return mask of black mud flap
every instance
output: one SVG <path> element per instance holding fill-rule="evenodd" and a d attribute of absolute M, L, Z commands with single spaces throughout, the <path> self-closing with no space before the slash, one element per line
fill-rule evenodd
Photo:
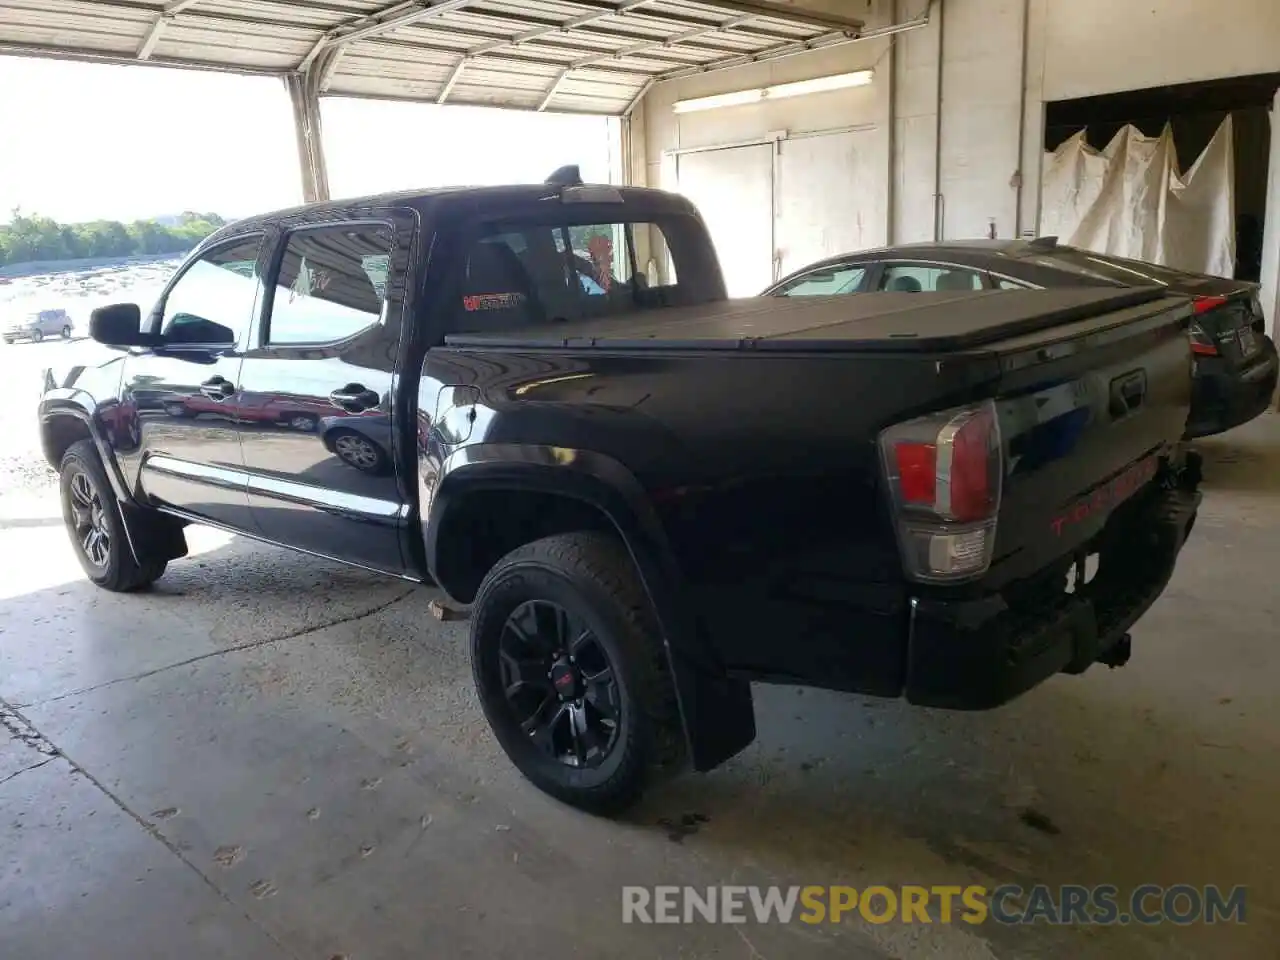
<path fill-rule="evenodd" d="M 751 688 L 747 681 L 718 674 L 688 659 L 669 647 L 671 667 L 693 768 L 701 773 L 715 768 L 745 749 L 757 737 Z"/>
<path fill-rule="evenodd" d="M 127 539 L 135 561 L 142 563 L 138 544 L 147 543 L 148 558 L 169 561 L 186 556 L 189 548 L 185 536 L 185 523 L 177 518 L 122 501 L 118 501 Z"/>

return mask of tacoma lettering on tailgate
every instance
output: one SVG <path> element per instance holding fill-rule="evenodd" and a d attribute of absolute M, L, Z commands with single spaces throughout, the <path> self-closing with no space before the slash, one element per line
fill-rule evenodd
<path fill-rule="evenodd" d="M 1156 475 L 1158 468 L 1157 458 L 1152 456 L 1136 464 L 1077 502 L 1053 520 L 1051 526 L 1056 536 L 1061 536 L 1066 527 L 1083 521 L 1099 513 L 1112 509 L 1139 490 Z"/>

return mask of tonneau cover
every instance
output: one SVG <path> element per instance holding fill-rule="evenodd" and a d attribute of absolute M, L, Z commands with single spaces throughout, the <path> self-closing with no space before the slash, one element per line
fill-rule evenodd
<path fill-rule="evenodd" d="M 1103 318 L 1116 313 L 1115 324 L 1134 321 L 1132 308 L 1150 304 L 1154 313 L 1177 303 L 1163 287 L 1107 289 L 1093 287 L 1044 290 L 922 293 L 889 293 L 797 298 L 774 297 L 731 300 L 689 307 L 638 310 L 591 320 L 552 322 L 492 333 L 474 332 L 447 335 L 447 347 L 691 350 L 878 351 L 935 353 L 971 349 L 1054 327 L 1099 318 L 1098 331 L 1110 325 Z"/>

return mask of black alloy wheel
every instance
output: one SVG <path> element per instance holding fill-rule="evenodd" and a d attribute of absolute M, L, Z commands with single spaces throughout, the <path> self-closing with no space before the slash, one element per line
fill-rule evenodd
<path fill-rule="evenodd" d="M 96 569 L 105 570 L 109 562 L 112 536 L 102 495 L 89 475 L 82 471 L 75 471 L 69 478 L 70 523 L 74 539 L 78 542 L 84 558 Z"/>
<path fill-rule="evenodd" d="M 506 700 L 521 729 L 539 751 L 560 764 L 581 768 L 597 767 L 607 759 L 618 740 L 621 702 L 616 675 L 607 652 L 590 627 L 559 604 L 545 600 L 528 600 L 509 614 L 499 641 L 499 661 Z"/>
<path fill-rule="evenodd" d="M 513 549 L 489 570 L 471 606 L 471 658 L 477 693 L 493 733 L 510 760 L 537 788 L 566 803 L 597 814 L 615 814 L 637 801 L 648 786 L 685 768 L 687 747 L 663 639 L 644 588 L 624 544 L 604 533 L 583 531 L 553 535 Z"/>
<path fill-rule="evenodd" d="M 132 548 L 127 537 L 121 510 L 93 440 L 85 439 L 72 444 L 63 456 L 60 467 L 60 489 L 64 523 L 78 559 L 87 577 L 98 586 L 117 592 L 137 590 L 149 585 L 165 573 L 168 557 L 178 555 L 168 551 L 172 545 L 159 542 L 147 535 L 145 525 L 135 531 Z"/>

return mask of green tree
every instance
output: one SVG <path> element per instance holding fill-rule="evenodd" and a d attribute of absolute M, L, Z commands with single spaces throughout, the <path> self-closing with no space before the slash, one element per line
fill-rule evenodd
<path fill-rule="evenodd" d="M 99 221 L 62 225 L 48 217 L 30 216 L 15 208 L 7 225 L 0 225 L 0 266 L 36 261 L 54 262 L 71 259 L 116 257 L 186 252 L 225 223 L 219 215 L 208 213 L 183 212 L 176 227 L 167 227 L 155 221 L 142 220 L 126 225 L 116 221 Z"/>

